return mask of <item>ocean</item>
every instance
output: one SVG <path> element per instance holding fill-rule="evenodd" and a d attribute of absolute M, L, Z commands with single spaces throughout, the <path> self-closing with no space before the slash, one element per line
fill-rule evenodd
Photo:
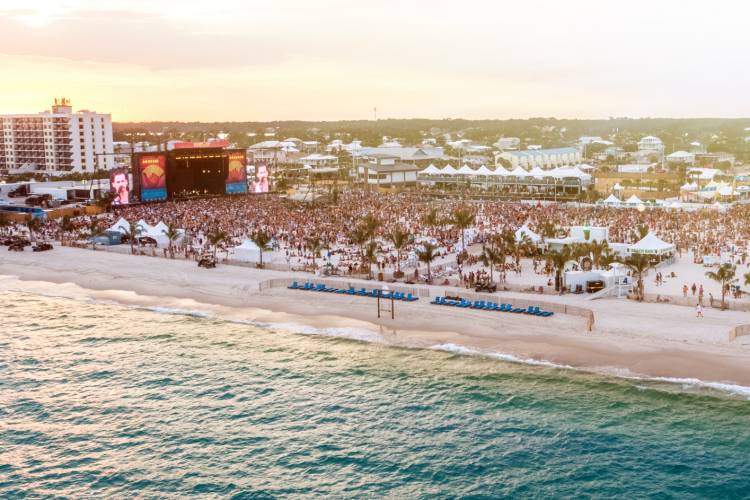
<path fill-rule="evenodd" d="M 486 356 L 466 355 L 460 346 L 438 346 L 433 350 L 395 348 L 356 340 L 357 332 L 295 330 L 284 325 L 256 325 L 226 321 L 196 312 L 130 306 L 6 291 L 0 293 L 3 315 L 0 330 L 0 498 L 178 498 L 353 498 L 531 497 L 732 498 L 750 497 L 750 402 L 746 393 L 697 384 L 618 378 L 546 366 L 535 366 Z"/>

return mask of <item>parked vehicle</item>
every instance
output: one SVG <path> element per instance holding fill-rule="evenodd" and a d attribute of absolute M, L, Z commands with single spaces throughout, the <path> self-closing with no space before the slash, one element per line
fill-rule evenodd
<path fill-rule="evenodd" d="M 53 248 L 52 244 L 45 242 L 40 242 L 33 246 L 32 250 L 35 252 L 39 252 L 52 250 Z"/>

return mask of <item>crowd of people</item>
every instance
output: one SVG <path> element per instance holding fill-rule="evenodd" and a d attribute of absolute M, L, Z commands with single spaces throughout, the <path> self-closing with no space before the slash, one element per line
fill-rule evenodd
<path fill-rule="evenodd" d="M 192 250 L 208 246 L 211 233 L 224 233 L 223 247 L 232 248 L 261 230 L 269 235 L 275 262 L 294 268 L 318 268 L 325 265 L 340 273 L 360 272 L 365 259 L 362 246 L 353 241 L 352 232 L 367 218 L 377 221 L 370 239 L 378 243 L 377 257 L 367 262 L 373 271 L 386 273 L 405 268 L 413 271 L 418 279 L 420 266 L 414 250 L 428 241 L 436 248 L 434 274 L 455 274 L 461 283 L 473 283 L 481 266 L 478 251 L 459 254 L 464 238 L 467 245 L 484 243 L 494 235 L 515 230 L 524 225 L 543 237 L 562 237 L 570 225 L 608 226 L 610 242 L 634 243 L 641 238 L 645 228 L 656 233 L 663 240 L 675 244 L 679 254 L 689 251 L 696 256 L 729 254 L 733 262 L 745 264 L 747 260 L 747 242 L 750 237 L 750 206 L 738 205 L 724 212 L 710 209 L 693 212 L 659 209 L 646 210 L 610 208 L 587 205 L 569 205 L 492 201 L 432 200 L 421 197 L 418 190 L 387 194 L 352 188 L 339 194 L 335 202 L 300 202 L 273 195 L 221 197 L 117 207 L 97 219 L 102 226 L 109 227 L 122 217 L 132 224 L 142 220 L 151 225 L 163 222 L 184 230 L 187 236 L 184 243 Z M 65 228 L 65 239 L 86 238 L 92 217 L 76 217 Z M 47 220 L 38 230 L 40 237 L 60 240 L 63 236 L 62 221 Z M 517 254 L 498 266 L 498 281 L 505 282 L 509 273 L 522 273 Z M 411 236 L 409 244 L 398 253 L 389 236 L 397 226 L 405 229 Z M 456 210 L 469 210 L 474 220 L 463 231 L 451 220 Z M 551 268 L 539 255 L 532 254 L 535 273 L 550 275 Z"/>

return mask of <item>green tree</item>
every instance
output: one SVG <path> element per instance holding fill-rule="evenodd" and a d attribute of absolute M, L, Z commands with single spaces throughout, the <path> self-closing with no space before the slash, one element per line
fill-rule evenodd
<path fill-rule="evenodd" d="M 602 259 L 602 257 L 607 250 L 609 250 L 609 246 L 607 240 L 602 240 L 601 242 L 594 240 L 588 245 L 588 249 L 592 255 L 594 267 L 599 270 Z"/>
<path fill-rule="evenodd" d="M 131 254 L 135 254 L 135 245 L 137 244 L 140 251 L 140 242 L 139 238 L 143 232 L 143 227 L 139 224 L 134 223 L 130 223 L 128 227 L 120 225 L 119 228 L 126 232 L 131 249 Z"/>
<path fill-rule="evenodd" d="M 312 237 L 307 239 L 305 245 L 308 251 L 312 252 L 312 257 L 313 267 L 316 267 L 316 258 L 321 256 L 321 252 L 326 246 L 322 240 L 318 237 Z"/>
<path fill-rule="evenodd" d="M 263 252 L 270 250 L 269 243 L 271 242 L 272 238 L 271 234 L 263 230 L 258 230 L 251 235 L 251 240 L 258 246 L 260 258 L 258 267 L 263 268 Z"/>
<path fill-rule="evenodd" d="M 373 278 L 372 273 L 372 264 L 377 260 L 378 244 L 374 241 L 369 241 L 364 248 L 364 255 L 363 255 L 367 268 L 368 276 L 369 280 Z"/>
<path fill-rule="evenodd" d="M 66 234 L 70 232 L 74 229 L 74 225 L 72 219 L 69 215 L 64 215 L 61 221 L 60 228 L 60 236 L 61 244 L 64 245 L 65 243 L 65 238 Z"/>
<path fill-rule="evenodd" d="M 563 277 L 562 272 L 566 263 L 571 259 L 571 250 L 566 244 L 558 251 L 550 251 L 545 254 L 546 259 L 551 263 L 555 271 L 555 290 L 561 293 L 564 289 Z"/>
<path fill-rule="evenodd" d="M 480 257 L 480 259 L 484 266 L 489 268 L 490 274 L 490 281 L 494 284 L 494 269 L 495 265 L 500 264 L 504 264 L 505 260 L 505 256 L 501 252 L 494 248 L 490 246 L 485 246 Z"/>
<path fill-rule="evenodd" d="M 105 234 L 105 230 L 101 226 L 98 220 L 92 219 L 89 225 L 89 237 L 91 238 L 92 250 L 96 250 L 96 239 L 101 236 Z"/>
<path fill-rule="evenodd" d="M 174 259 L 174 243 L 180 236 L 180 232 L 176 226 L 171 222 L 168 225 L 166 230 L 162 230 L 162 233 L 167 237 L 168 241 L 168 251 L 170 258 Z"/>
<path fill-rule="evenodd" d="M 400 277 L 401 273 L 400 265 L 401 259 L 401 253 L 408 243 L 410 239 L 410 233 L 405 229 L 401 226 L 395 226 L 391 231 L 389 235 L 389 239 L 393 244 L 397 254 L 397 272 Z"/>
<path fill-rule="evenodd" d="M 210 246 L 213 248 L 213 254 L 214 260 L 216 257 L 219 244 L 227 240 L 227 235 L 224 231 L 216 230 L 212 231 L 214 232 L 209 233 L 207 238 Z"/>
<path fill-rule="evenodd" d="M 709 271 L 705 273 L 705 276 L 721 285 L 721 308 L 722 310 L 726 309 L 726 292 L 729 287 L 729 285 L 738 281 L 735 276 L 736 274 L 736 266 L 731 264 L 726 263 L 721 265 L 716 271 Z M 748 274 L 744 276 L 747 284 Z"/>
<path fill-rule="evenodd" d="M 465 230 L 472 226 L 475 220 L 475 215 L 474 211 L 467 207 L 461 207 L 454 210 L 450 221 L 456 228 L 460 230 L 461 234 L 462 249 L 466 252 L 465 239 Z"/>
<path fill-rule="evenodd" d="M 428 282 L 432 282 L 431 275 L 431 264 L 433 260 L 437 257 L 437 247 L 429 242 L 424 242 L 421 249 L 417 249 L 417 257 L 419 261 L 427 265 L 428 277 Z"/>
<path fill-rule="evenodd" d="M 31 242 L 35 242 L 36 238 L 35 237 L 35 233 L 41 230 L 43 224 L 40 218 L 33 217 L 27 221 L 26 225 L 29 232 L 29 235 Z"/>
<path fill-rule="evenodd" d="M 644 284 L 643 275 L 652 266 L 650 256 L 643 254 L 633 254 L 626 258 L 624 263 L 633 271 L 634 277 L 637 277 L 636 288 L 636 293 L 638 301 L 643 301 L 644 297 Z"/>

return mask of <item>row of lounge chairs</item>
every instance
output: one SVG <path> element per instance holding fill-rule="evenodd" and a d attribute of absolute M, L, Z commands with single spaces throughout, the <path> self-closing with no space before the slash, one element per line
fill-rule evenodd
<path fill-rule="evenodd" d="M 437 297 L 430 304 L 463 308 L 467 308 L 483 310 L 495 311 L 534 315 L 544 317 L 551 317 L 554 313 L 550 311 L 543 311 L 537 306 L 529 306 L 526 308 L 515 308 L 510 304 L 498 304 L 493 302 L 477 300 L 472 302 L 463 299 L 457 300 L 446 299 L 445 297 Z"/>
<path fill-rule="evenodd" d="M 301 286 L 296 280 L 291 285 L 287 287 L 288 289 L 313 291 L 329 293 L 333 293 L 372 297 L 378 297 L 386 299 L 391 299 L 409 302 L 419 300 L 411 293 L 405 294 L 401 292 L 388 292 L 378 289 L 368 290 L 364 287 L 357 290 L 353 287 L 347 288 L 349 289 L 329 287 L 324 284 L 315 284 L 308 282 Z"/>

